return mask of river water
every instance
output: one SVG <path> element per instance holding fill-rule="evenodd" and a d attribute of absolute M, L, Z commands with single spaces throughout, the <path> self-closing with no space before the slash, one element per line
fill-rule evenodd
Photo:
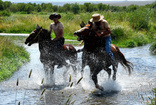
<path fill-rule="evenodd" d="M 149 45 L 133 48 L 122 48 L 120 49 L 128 60 L 134 64 L 134 70 L 130 76 L 128 74 L 120 64 L 117 73 L 117 77 L 116 81 L 109 80 L 107 73 L 103 70 L 98 74 L 98 78 L 99 84 L 103 86 L 104 91 L 100 91 L 96 89 L 89 75 L 90 75 L 89 67 L 87 65 L 84 69 L 84 74 L 82 79 L 79 84 L 76 84 L 81 77 L 80 71 L 81 69 L 81 57 L 82 53 L 79 53 L 78 56 L 77 71 L 74 72 L 72 68 L 67 69 L 64 67 L 60 69 L 55 68 L 54 76 L 55 78 L 55 85 L 51 88 L 46 88 L 45 92 L 41 95 L 43 88 L 41 84 L 42 79 L 45 78 L 43 66 L 39 59 L 40 54 L 38 48 L 38 44 L 35 44 L 29 47 L 24 45 L 30 54 L 30 62 L 26 64 L 22 67 L 9 79 L 0 83 L 0 105 L 18 105 L 19 101 L 21 105 L 65 105 L 66 103 L 76 105 L 144 105 L 148 100 L 149 102 L 149 97 L 153 97 L 152 89 L 156 87 L 156 56 L 150 54 L 149 49 Z M 29 73 L 32 68 L 31 76 L 29 79 Z M 18 87 L 17 85 L 17 79 L 19 80 Z M 71 77 L 71 82 L 69 82 L 69 77 Z M 83 47 L 75 47 L 79 49 Z M 63 72 L 68 71 L 65 73 Z"/>

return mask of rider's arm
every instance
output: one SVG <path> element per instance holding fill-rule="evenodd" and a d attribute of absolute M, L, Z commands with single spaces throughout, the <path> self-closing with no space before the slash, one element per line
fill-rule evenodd
<path fill-rule="evenodd" d="M 52 28 L 52 24 L 50 24 L 50 31 L 49 32 L 51 36 Z"/>
<path fill-rule="evenodd" d="M 83 39 L 79 45 L 80 46 L 83 44 L 84 40 Z"/>

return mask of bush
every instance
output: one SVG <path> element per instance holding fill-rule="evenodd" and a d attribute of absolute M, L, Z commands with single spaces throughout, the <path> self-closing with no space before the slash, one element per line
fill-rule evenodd
<path fill-rule="evenodd" d="M 141 34 L 136 34 L 138 35 L 134 36 L 135 37 L 134 40 L 137 46 L 141 46 L 147 44 L 148 42 L 148 40 L 145 35 Z"/>
<path fill-rule="evenodd" d="M 130 40 L 126 42 L 126 46 L 132 48 L 137 46 L 136 42 L 134 40 Z"/>
<path fill-rule="evenodd" d="M 156 42 L 154 42 L 150 47 L 149 49 L 152 54 L 156 55 Z"/>
<path fill-rule="evenodd" d="M 0 14 L 0 16 L 10 16 L 11 14 L 11 13 L 5 10 L 6 11 L 1 11 Z"/>
<path fill-rule="evenodd" d="M 112 40 L 118 40 L 122 37 L 125 36 L 125 32 L 123 28 L 119 26 L 117 27 L 116 27 L 112 29 L 111 30 L 111 36 Z"/>
<path fill-rule="evenodd" d="M 142 30 L 143 29 L 148 30 L 149 26 L 148 27 L 149 23 L 149 14 L 147 13 L 150 13 L 146 11 L 148 10 L 143 9 L 145 10 L 139 10 L 132 12 L 131 13 L 129 19 L 129 20 L 131 27 L 137 30 Z"/>

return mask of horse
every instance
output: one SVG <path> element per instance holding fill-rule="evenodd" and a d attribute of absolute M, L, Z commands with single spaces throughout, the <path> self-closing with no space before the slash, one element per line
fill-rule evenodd
<path fill-rule="evenodd" d="M 89 66 L 91 73 L 92 80 L 94 81 L 95 87 L 101 90 L 103 90 L 103 87 L 98 84 L 97 75 L 100 71 L 104 69 L 108 74 L 109 79 L 111 76 L 111 69 L 109 67 L 112 65 L 113 71 L 114 71 L 112 79 L 115 81 L 116 79 L 116 74 L 119 62 L 129 73 L 129 75 L 130 75 L 133 69 L 133 64 L 131 62 L 127 61 L 125 57 L 118 47 L 116 45 L 112 44 L 111 45 L 111 50 L 114 56 L 115 62 L 117 64 L 112 64 L 111 60 L 110 56 L 108 54 L 105 50 L 101 50 L 99 43 L 99 36 L 98 38 L 95 34 L 95 32 L 92 28 L 92 23 L 89 23 L 84 26 L 83 28 L 81 24 L 80 23 L 81 29 L 79 30 L 74 32 L 74 35 L 79 37 L 76 39 L 79 41 L 83 40 L 84 42 L 84 48 L 82 50 L 82 73 L 84 68 L 87 64 Z"/>
<path fill-rule="evenodd" d="M 30 35 L 26 38 L 25 43 L 26 44 L 29 46 L 30 46 L 35 43 L 39 43 L 40 59 L 40 60 L 44 67 L 45 73 L 46 75 L 50 75 L 48 73 L 49 70 L 50 74 L 53 74 L 54 72 L 54 67 L 55 65 L 59 65 L 62 62 L 61 59 L 69 60 L 72 64 L 76 63 L 77 59 L 77 54 L 76 50 L 72 45 L 68 44 L 64 44 L 62 48 L 63 49 L 58 49 L 56 43 L 55 45 L 55 41 L 51 40 L 51 36 L 48 30 L 44 29 L 38 25 L 37 25 L 35 29 L 35 30 L 32 31 Z M 67 67 L 69 67 L 69 65 L 64 65 Z"/>

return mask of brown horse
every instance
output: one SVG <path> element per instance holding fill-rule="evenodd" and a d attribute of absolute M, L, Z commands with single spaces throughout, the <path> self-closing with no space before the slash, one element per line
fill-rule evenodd
<path fill-rule="evenodd" d="M 117 68 L 118 63 L 121 63 L 124 68 L 126 68 L 126 71 L 127 69 L 130 75 L 133 68 L 132 66 L 133 66 L 131 62 L 127 61 L 124 56 L 116 45 L 112 44 L 111 45 L 111 50 L 114 55 L 115 60 L 116 64 L 112 64 L 111 59 L 107 52 L 102 50 L 101 49 L 99 43 L 99 37 L 96 37 L 95 34 L 94 30 L 92 28 L 92 23 L 90 23 L 86 25 L 79 30 L 74 32 L 74 35 L 78 36 L 77 40 L 79 41 L 84 40 L 84 47 L 82 51 L 83 51 L 82 56 L 82 70 L 83 72 L 83 68 L 87 65 L 90 67 L 91 75 L 97 89 L 103 90 L 103 88 L 102 87 L 98 85 L 97 75 L 103 68 L 108 74 L 110 78 L 111 74 L 111 69 L 109 67 L 112 65 L 114 73 L 112 78 L 114 79 L 112 80 L 116 80 L 116 76 Z"/>
<path fill-rule="evenodd" d="M 50 69 L 50 73 L 53 74 L 54 72 L 54 66 L 60 64 L 62 62 L 61 59 L 69 60 L 71 63 L 75 63 L 77 59 L 77 53 L 75 48 L 71 45 L 67 44 L 63 45 L 62 49 L 58 49 L 56 46 L 55 42 L 52 39 L 51 41 L 51 37 L 48 30 L 44 29 L 43 29 L 37 25 L 36 29 L 33 31 L 31 33 L 27 38 L 25 41 L 25 44 L 29 44 L 27 45 L 30 46 L 35 43 L 39 43 L 40 59 L 40 60 L 43 64 L 44 65 L 45 73 L 46 71 L 46 70 Z M 45 69 L 47 67 L 49 68 Z"/>

